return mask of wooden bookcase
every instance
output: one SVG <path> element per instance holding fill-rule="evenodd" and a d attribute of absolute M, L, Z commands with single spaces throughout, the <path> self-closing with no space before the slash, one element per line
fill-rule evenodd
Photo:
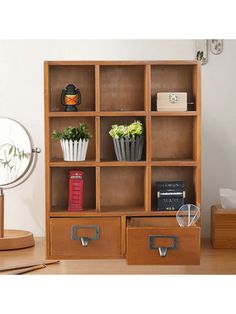
<path fill-rule="evenodd" d="M 200 64 L 195 61 L 45 61 L 45 153 L 46 185 L 46 220 L 47 258 L 71 259 L 88 258 L 127 258 L 130 264 L 199 264 L 200 252 L 200 227 L 180 228 L 175 219 L 176 212 L 161 212 L 155 210 L 156 199 L 155 182 L 159 180 L 184 180 L 186 189 L 186 203 L 201 205 L 201 111 Z M 112 124 L 133 122 L 135 120 L 141 120 L 145 127 L 145 144 L 142 160 L 133 162 L 120 162 L 116 160 L 112 139 L 108 133 Z M 86 161 L 80 162 L 63 162 L 60 144 L 51 139 L 52 130 L 61 130 L 68 126 L 76 126 L 81 122 L 85 122 L 93 136 L 89 143 Z M 67 212 L 68 194 L 68 171 L 77 168 L 84 170 L 84 211 L 75 212 Z M 156 112 L 156 96 L 157 92 L 187 92 L 189 102 L 193 103 L 186 112 Z M 150 232 L 156 234 L 176 236 L 178 240 L 177 250 L 169 249 L 166 257 L 160 257 L 155 250 L 149 250 L 146 239 L 150 236 Z M 82 102 L 78 112 L 65 112 L 60 102 L 62 89 L 69 83 L 76 85 L 81 90 Z M 81 225 L 90 226 L 99 226 L 99 240 L 90 240 L 88 247 L 82 247 L 81 242 L 71 239 L 71 228 Z M 94 236 L 92 228 L 88 228 L 82 236 L 90 238 Z M 159 247 L 171 247 L 173 244 L 164 243 L 169 239 L 165 238 L 162 242 L 155 245 Z M 140 246 L 145 246 L 141 255 L 150 254 L 148 259 L 137 256 Z M 138 240 L 142 236 L 145 240 Z"/>

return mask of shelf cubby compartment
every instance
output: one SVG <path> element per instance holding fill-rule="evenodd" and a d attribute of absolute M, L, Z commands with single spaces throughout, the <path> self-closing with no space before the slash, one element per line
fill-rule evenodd
<path fill-rule="evenodd" d="M 101 111 L 144 111 L 144 87 L 145 85 L 144 80 L 145 66 L 139 65 L 117 65 L 113 66 L 105 65 L 100 67 L 100 101 Z"/>
<path fill-rule="evenodd" d="M 85 123 L 87 126 L 92 136 L 92 137 L 89 141 L 87 153 L 86 157 L 86 161 L 94 161 L 96 156 L 95 137 L 96 139 L 95 132 L 95 118 L 93 117 L 66 117 L 62 118 L 51 118 L 50 121 L 50 136 L 54 130 L 58 131 L 62 131 L 65 128 L 70 126 L 73 127 L 78 127 L 80 123 Z M 56 141 L 51 138 L 50 140 L 51 152 L 51 162 L 59 162 L 63 161 L 63 155 L 60 143 L 59 141 Z"/>
<path fill-rule="evenodd" d="M 187 98 L 188 102 L 195 102 L 194 87 L 194 81 L 195 69 L 194 65 L 152 65 L 151 68 L 151 110 L 156 112 L 156 98 L 158 92 L 187 92 Z M 197 110 L 195 105 L 192 105 L 188 106 L 188 110 L 191 111 Z"/>
<path fill-rule="evenodd" d="M 95 66 L 91 65 L 49 65 L 49 80 L 50 84 L 49 87 L 50 91 L 49 108 L 51 112 L 64 112 L 64 107 L 61 103 L 61 93 L 64 88 L 69 84 L 73 84 L 80 89 L 81 95 L 81 104 L 77 107 L 79 111 L 95 111 Z"/>
<path fill-rule="evenodd" d="M 124 212 L 141 211 L 145 211 L 144 204 L 144 189 L 145 167 L 102 167 L 100 175 L 100 182 L 101 196 L 100 201 L 101 207 L 100 211 L 102 212 L 117 211 Z"/>
<path fill-rule="evenodd" d="M 137 116 L 130 117 L 124 116 L 120 117 L 116 116 L 114 117 L 101 117 L 100 124 L 101 125 L 100 132 L 102 140 L 101 139 L 100 148 L 100 159 L 102 162 L 111 161 L 117 161 L 114 148 L 113 140 L 109 133 L 110 130 L 113 124 L 124 124 L 126 125 L 138 120 L 142 122 L 145 131 L 145 118 L 140 116 L 136 117 Z M 146 144 L 144 140 L 144 145 L 143 149 L 142 158 L 141 160 L 144 161 L 146 160 Z M 144 136 L 145 138 L 145 134 L 144 132 Z"/>
<path fill-rule="evenodd" d="M 156 182 L 161 181 L 184 181 L 185 188 L 186 194 L 185 203 L 195 204 L 196 198 L 195 185 L 194 181 L 195 167 L 152 167 L 151 176 L 151 206 L 153 211 L 157 210 L 156 209 L 157 199 Z"/>
<path fill-rule="evenodd" d="M 194 117 L 189 116 L 183 117 L 178 117 L 163 116 L 159 117 L 153 117 L 151 122 L 152 126 L 152 137 L 151 141 L 152 145 L 151 152 L 152 150 L 152 161 L 193 161 L 194 157 Z"/>
<path fill-rule="evenodd" d="M 95 186 L 96 178 L 96 172 L 95 167 L 81 168 L 77 167 L 71 168 L 58 168 L 52 168 L 51 171 L 51 212 L 65 212 L 72 213 L 67 211 L 68 205 L 68 200 L 69 178 L 69 171 L 75 169 L 81 169 L 84 173 L 83 179 L 84 181 L 83 206 L 84 211 L 95 211 L 96 207 L 96 184 Z M 76 213 L 83 213 L 83 211 L 79 211 Z"/>

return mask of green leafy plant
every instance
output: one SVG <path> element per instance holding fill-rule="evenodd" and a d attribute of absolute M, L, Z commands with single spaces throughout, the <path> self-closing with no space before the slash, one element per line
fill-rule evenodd
<path fill-rule="evenodd" d="M 13 179 L 17 177 L 22 165 L 24 164 L 25 160 L 30 158 L 31 153 L 27 152 L 24 151 L 14 145 L 9 143 L 6 143 L 0 146 L 0 170 L 2 177 L 7 176 L 12 178 Z"/>
<path fill-rule="evenodd" d="M 142 135 L 144 131 L 143 124 L 139 121 L 134 121 L 134 122 L 128 125 L 116 125 L 118 124 L 112 125 L 111 131 L 110 129 L 109 133 L 113 138 L 118 139 L 123 137 L 127 137 L 131 138 L 133 137 Z"/>
<path fill-rule="evenodd" d="M 80 122 L 79 127 L 72 127 L 70 126 L 65 128 L 62 132 L 56 131 L 54 130 L 52 133 L 52 138 L 55 140 L 59 140 L 63 139 L 66 140 L 79 141 L 80 139 L 84 140 L 82 139 L 88 140 L 92 138 L 92 136 L 88 130 L 88 129 L 85 123 L 81 123 Z"/>

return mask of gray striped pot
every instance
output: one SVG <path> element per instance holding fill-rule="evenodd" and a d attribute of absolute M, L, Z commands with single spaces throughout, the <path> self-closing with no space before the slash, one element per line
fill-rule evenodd
<path fill-rule="evenodd" d="M 117 139 L 113 139 L 114 147 L 116 156 L 118 161 L 137 161 L 141 160 L 144 143 L 144 137 L 142 134 L 141 136 L 137 136 L 130 139 L 128 137 Z"/>

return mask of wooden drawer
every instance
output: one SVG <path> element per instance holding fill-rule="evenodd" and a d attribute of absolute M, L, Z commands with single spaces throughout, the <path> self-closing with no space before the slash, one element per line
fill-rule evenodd
<path fill-rule="evenodd" d="M 127 256 L 128 264 L 150 264 L 172 265 L 183 264 L 200 264 L 200 228 L 196 226 L 186 227 L 179 227 L 175 217 L 171 218 L 163 217 L 150 217 L 145 218 L 130 218 L 127 228 Z"/>
<path fill-rule="evenodd" d="M 64 259 L 62 258 L 70 259 L 113 258 L 121 258 L 121 225 L 119 217 L 114 218 L 101 217 L 103 218 L 50 218 L 50 248 L 51 256 L 49 257 Z"/>

